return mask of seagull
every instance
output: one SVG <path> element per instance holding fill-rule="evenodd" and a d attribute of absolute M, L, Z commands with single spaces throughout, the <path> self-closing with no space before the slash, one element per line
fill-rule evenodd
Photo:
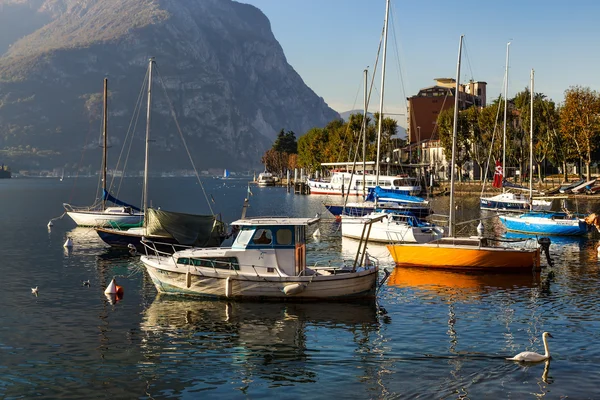
<path fill-rule="evenodd" d="M 511 358 L 507 358 L 507 360 L 525 362 L 538 362 L 550 359 L 550 354 L 547 342 L 547 337 L 554 338 L 549 332 L 544 332 L 542 336 L 545 350 L 545 354 L 543 355 L 533 352 L 528 351 L 522 352 Z"/>
<path fill-rule="evenodd" d="M 32 294 L 33 294 L 37 296 L 38 294 L 38 287 L 36 286 L 35 288 L 31 288 Z"/>
<path fill-rule="evenodd" d="M 82 281 L 82 285 L 85 286 L 90 286 L 90 280 L 88 279 L 89 280 Z"/>

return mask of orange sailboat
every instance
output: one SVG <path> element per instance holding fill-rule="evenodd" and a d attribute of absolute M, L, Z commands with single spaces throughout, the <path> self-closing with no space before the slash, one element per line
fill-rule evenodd
<path fill-rule="evenodd" d="M 499 272 L 511 272 L 520 271 L 527 272 L 540 270 L 540 246 L 534 239 L 519 244 L 515 243 L 511 246 L 504 246 L 496 245 L 500 242 L 481 237 L 454 237 L 454 173 L 457 129 L 460 67 L 463 35 L 460 37 L 456 81 L 453 131 L 450 190 L 449 236 L 423 244 L 410 244 L 400 243 L 387 245 L 388 249 L 397 266 L 402 267 L 425 267 L 458 270 L 479 270 Z"/>

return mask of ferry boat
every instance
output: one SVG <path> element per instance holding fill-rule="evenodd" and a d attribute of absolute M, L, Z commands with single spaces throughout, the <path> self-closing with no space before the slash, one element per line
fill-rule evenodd
<path fill-rule="evenodd" d="M 377 186 L 376 175 L 368 173 L 365 177 L 365 190 L 363 191 L 363 174 L 353 174 L 349 172 L 334 172 L 330 180 L 316 180 L 308 179 L 307 183 L 310 189 L 310 194 L 331 195 L 346 195 L 361 196 L 368 191 L 369 188 L 374 188 Z M 417 178 L 413 177 L 399 175 L 395 176 L 387 175 L 379 175 L 379 186 L 384 189 L 392 190 L 397 193 L 413 196 L 418 196 L 422 190 Z"/>
<path fill-rule="evenodd" d="M 265 186 L 274 186 L 275 184 L 275 178 L 272 173 L 266 171 L 261 173 L 260 173 L 257 179 L 257 184 L 262 187 Z"/>

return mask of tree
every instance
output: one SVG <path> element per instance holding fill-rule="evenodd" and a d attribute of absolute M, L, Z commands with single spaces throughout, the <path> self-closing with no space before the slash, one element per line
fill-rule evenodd
<path fill-rule="evenodd" d="M 281 129 L 274 143 L 272 148 L 277 151 L 286 153 L 291 154 L 297 154 L 298 150 L 297 149 L 297 143 L 294 131 L 289 131 L 285 132 L 284 129 Z"/>
<path fill-rule="evenodd" d="M 590 168 L 592 152 L 598 147 L 598 137 L 600 133 L 600 95 L 588 87 L 575 86 L 570 88 L 565 91 L 565 101 L 560 111 L 560 131 L 563 136 L 564 142 L 571 151 L 577 154 L 577 157 L 585 162 L 587 179 L 590 180 Z"/>
<path fill-rule="evenodd" d="M 462 168 L 464 164 L 469 158 L 469 142 L 468 125 L 466 119 L 466 114 L 463 112 L 459 112 L 458 117 L 456 146 L 455 157 L 455 170 L 460 181 L 462 181 Z M 440 113 L 437 121 L 440 143 L 444 150 L 444 154 L 450 168 L 451 158 L 452 160 L 452 150 L 454 111 L 454 107 L 445 110 Z"/>

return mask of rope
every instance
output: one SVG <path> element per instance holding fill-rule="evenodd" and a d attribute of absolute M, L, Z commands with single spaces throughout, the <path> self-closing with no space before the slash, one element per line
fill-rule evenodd
<path fill-rule="evenodd" d="M 179 134 L 181 138 L 187 154 L 190 161 L 194 170 L 194 173 L 201 188 L 205 198 L 208 206 L 212 215 L 215 215 L 213 210 L 207 194 L 200 178 L 192 157 L 184 137 L 178 121 L 176 115 L 174 108 L 170 100 L 166 91 L 166 86 L 158 70 L 158 66 L 156 66 L 157 75 L 162 85 L 163 90 L 166 100 L 168 104 Z"/>

